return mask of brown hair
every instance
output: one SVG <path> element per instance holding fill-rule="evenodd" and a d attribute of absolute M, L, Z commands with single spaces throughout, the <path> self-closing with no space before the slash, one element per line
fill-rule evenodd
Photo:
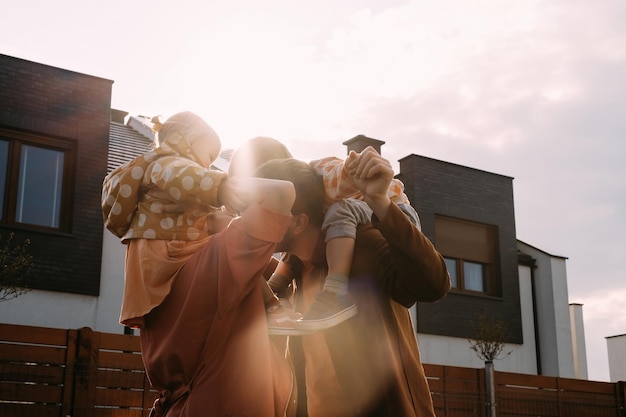
<path fill-rule="evenodd" d="M 241 145 L 231 156 L 229 168 L 229 176 L 244 178 L 254 176 L 257 168 L 267 161 L 274 159 L 285 159 L 293 157 L 284 144 L 275 139 L 269 137 L 259 136 L 248 140 Z"/>
<path fill-rule="evenodd" d="M 267 162 L 260 166 L 256 173 L 258 177 L 291 181 L 294 185 L 296 192 L 296 199 L 292 208 L 292 214 L 306 213 L 311 223 L 320 227 L 324 217 L 324 199 L 325 191 L 322 177 L 310 164 L 296 159 L 291 158 L 289 159 L 274 159 Z"/>

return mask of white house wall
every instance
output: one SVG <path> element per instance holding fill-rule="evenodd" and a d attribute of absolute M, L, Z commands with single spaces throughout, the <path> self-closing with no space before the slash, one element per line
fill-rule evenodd
<path fill-rule="evenodd" d="M 572 343 L 572 335 L 571 331 L 566 270 L 566 258 L 548 254 L 522 242 L 518 241 L 518 248 L 524 253 L 535 259 L 536 265 L 534 276 L 537 322 L 537 331 L 539 339 L 541 370 L 541 375 L 574 378 L 574 357 Z"/>
<path fill-rule="evenodd" d="M 443 336 L 418 334 L 418 341 L 420 349 L 421 357 L 423 363 L 430 364 L 476 368 L 484 368 L 484 363 L 470 347 L 469 341 L 463 339 Z M 507 372 L 531 374 L 536 374 L 536 365 L 527 359 L 529 355 L 528 348 L 524 345 L 516 345 L 506 344 L 503 352 L 512 352 L 507 356 L 494 362 L 495 369 L 499 371 Z"/>
<path fill-rule="evenodd" d="M 520 305 L 522 318 L 523 346 L 519 353 L 521 363 L 523 363 L 523 371 L 518 372 L 525 373 L 537 374 L 537 356 L 534 312 L 532 282 L 532 272 L 530 266 L 519 265 L 518 269 L 520 292 Z"/>
<path fill-rule="evenodd" d="M 570 326 L 572 334 L 572 340 L 574 363 L 574 377 L 578 379 L 588 379 L 588 373 L 586 351 L 584 331 L 584 322 L 583 317 L 582 304 L 571 303 L 569 308 L 570 312 Z"/>
<path fill-rule="evenodd" d="M 0 323 L 69 329 L 77 329 L 83 327 L 93 327 L 96 321 L 97 297 L 71 294 L 38 290 L 33 290 L 29 292 L 11 300 L 0 302 Z"/>
<path fill-rule="evenodd" d="M 557 376 L 568 378 L 575 378 L 574 367 L 574 354 L 572 342 L 572 330 L 570 326 L 570 313 L 565 260 L 561 258 L 551 258 L 552 271 L 555 316 L 556 320 L 556 338 L 558 357 L 558 372 Z"/>
<path fill-rule="evenodd" d="M 123 333 L 124 329 L 118 322 L 123 286 L 124 254 L 125 247 L 109 232 L 105 230 L 103 244 L 103 255 L 101 271 L 100 296 L 90 296 L 48 291 L 33 290 L 9 301 L 0 302 L 0 322 L 7 324 L 12 324 L 67 329 L 78 329 L 82 327 L 90 327 L 95 331 L 111 333 Z"/>
<path fill-rule="evenodd" d="M 551 274 L 550 262 L 543 259 L 543 261 L 537 260 L 537 266 L 535 270 L 535 276 L 534 280 L 536 299 L 536 305 L 538 320 L 537 330 L 538 334 L 542 374 L 550 376 L 558 376 L 558 348 L 556 330 L 556 320 L 554 308 L 554 298 Z M 531 254 L 532 257 L 537 259 L 537 254 Z"/>
<path fill-rule="evenodd" d="M 611 336 L 606 338 L 607 344 L 610 378 L 610 382 L 626 381 L 626 334 L 622 335 Z"/>

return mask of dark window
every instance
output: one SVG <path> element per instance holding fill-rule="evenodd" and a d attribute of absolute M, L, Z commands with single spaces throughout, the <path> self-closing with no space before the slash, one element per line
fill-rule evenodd
<path fill-rule="evenodd" d="M 69 231 L 70 165 L 73 158 L 73 144 L 60 140 L 0 130 L 0 205 L 0 218 L 2 224 L 14 226 L 16 225 L 62 231 Z"/>
<path fill-rule="evenodd" d="M 498 288 L 496 272 L 497 252 L 497 231 L 496 226 L 441 216 L 435 216 L 435 237 L 436 247 L 443 256 L 450 275 L 452 287 L 457 290 L 475 293 L 481 293 L 493 296 L 498 296 Z"/>

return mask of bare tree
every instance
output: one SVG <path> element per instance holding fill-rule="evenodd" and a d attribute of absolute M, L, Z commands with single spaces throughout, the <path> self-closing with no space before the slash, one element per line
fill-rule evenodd
<path fill-rule="evenodd" d="M 487 314 L 485 310 L 478 318 L 478 322 L 472 324 L 474 339 L 469 339 L 470 348 L 475 351 L 478 357 L 484 361 L 485 365 L 485 381 L 487 396 L 487 417 L 496 417 L 495 375 L 493 361 L 507 356 L 512 352 L 510 351 L 503 356 L 500 356 L 504 350 L 505 344 L 508 334 L 508 328 L 505 321 Z"/>
<path fill-rule="evenodd" d="M 501 359 L 509 355 L 511 351 L 501 356 L 505 346 L 505 342 L 508 336 L 508 328 L 505 321 L 501 319 L 493 317 L 484 312 L 478 318 L 477 323 L 472 323 L 472 327 L 474 338 L 469 340 L 470 348 L 475 351 L 479 358 L 486 362 L 492 362 L 497 359 Z"/>
<path fill-rule="evenodd" d="M 27 238 L 22 245 L 17 245 L 11 248 L 11 242 L 14 237 L 14 233 L 10 233 L 4 245 L 0 250 L 0 302 L 9 300 L 17 297 L 31 290 L 25 283 L 25 278 L 32 267 L 33 263 L 33 257 L 27 252 L 30 242 Z"/>

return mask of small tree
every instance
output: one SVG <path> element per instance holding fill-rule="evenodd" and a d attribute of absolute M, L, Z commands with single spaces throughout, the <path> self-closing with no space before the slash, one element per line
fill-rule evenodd
<path fill-rule="evenodd" d="M 475 351 L 479 358 L 486 362 L 492 362 L 497 359 L 501 359 L 509 355 L 512 352 L 510 351 L 501 357 L 508 334 L 508 329 L 505 321 L 491 316 L 484 312 L 478 317 L 477 323 L 472 323 L 472 330 L 475 338 L 469 340 L 470 348 Z"/>
<path fill-rule="evenodd" d="M 17 297 L 31 290 L 25 285 L 24 281 L 33 264 L 33 258 L 27 251 L 30 244 L 29 239 L 25 240 L 23 245 L 17 245 L 11 248 L 11 242 L 15 234 L 11 232 L 4 245 L 0 250 L 0 302 L 9 300 Z"/>
<path fill-rule="evenodd" d="M 501 355 L 504 349 L 506 340 L 508 335 L 508 329 L 504 320 L 493 317 L 488 315 L 485 310 L 478 318 L 477 323 L 472 323 L 472 328 L 475 338 L 469 340 L 470 344 L 470 348 L 476 352 L 477 356 L 485 362 L 485 382 L 487 394 L 487 417 L 496 417 L 496 405 L 494 368 L 493 361 L 496 359 L 502 359 Z M 510 351 L 503 356 L 507 356 L 512 352 Z"/>

